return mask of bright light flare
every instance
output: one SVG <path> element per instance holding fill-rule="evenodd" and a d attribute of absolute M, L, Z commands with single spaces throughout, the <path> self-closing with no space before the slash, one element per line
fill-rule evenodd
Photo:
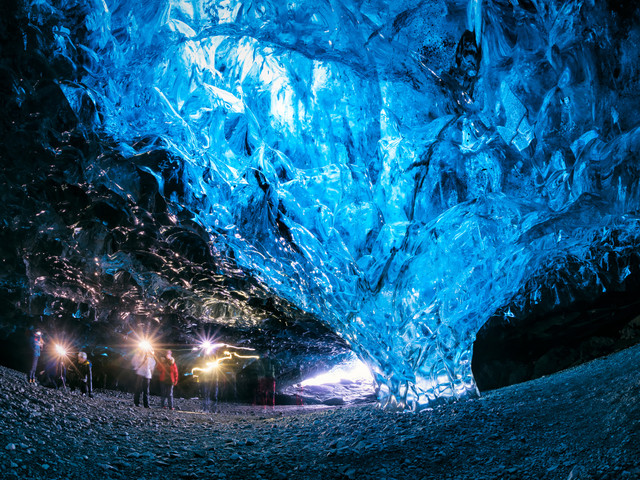
<path fill-rule="evenodd" d="M 218 363 L 219 362 L 216 361 L 212 362 L 207 362 L 203 368 L 197 367 L 193 368 L 191 374 L 197 377 L 203 374 L 209 373 L 216 369 L 218 367 Z"/>
<path fill-rule="evenodd" d="M 221 357 L 215 359 L 214 361 L 206 362 L 205 367 L 196 367 L 192 369 L 192 375 L 197 376 L 202 374 L 209 373 L 218 368 L 222 365 L 225 360 L 230 360 L 234 358 L 245 359 L 259 359 L 260 357 L 256 355 L 240 355 L 234 352 L 225 351 Z M 224 344 L 218 344 L 214 347 L 219 347 Z"/>
<path fill-rule="evenodd" d="M 56 344 L 55 347 L 56 352 L 58 356 L 63 357 L 67 356 L 68 354 L 67 350 L 64 346 L 60 344 Z"/>
<path fill-rule="evenodd" d="M 204 340 L 201 344 L 201 348 L 208 356 L 213 351 L 213 347 L 212 343 L 208 340 Z"/>
<path fill-rule="evenodd" d="M 150 352 L 153 350 L 151 342 L 148 340 L 141 340 L 138 344 L 138 348 L 143 351 L 146 352 Z"/>
<path fill-rule="evenodd" d="M 208 339 L 204 339 L 200 344 L 199 348 L 207 355 L 211 355 L 215 350 L 228 345 L 221 343 L 213 343 L 209 340 Z"/>

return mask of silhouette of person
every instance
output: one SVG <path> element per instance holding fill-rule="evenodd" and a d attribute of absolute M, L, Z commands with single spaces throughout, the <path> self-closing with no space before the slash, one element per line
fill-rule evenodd
<path fill-rule="evenodd" d="M 36 383 L 36 372 L 42 349 L 44 345 L 44 341 L 42 338 L 42 334 L 40 331 L 36 331 L 31 339 L 30 344 L 31 349 L 32 353 L 32 358 L 31 367 L 29 372 L 28 379 L 29 383 Z"/>
<path fill-rule="evenodd" d="M 41 380 L 45 386 L 50 386 L 57 389 L 66 387 L 67 370 L 64 361 L 64 356 L 60 355 L 56 350 L 52 352 L 49 352 L 45 366 L 44 375 L 41 376 Z"/>
<path fill-rule="evenodd" d="M 202 408 L 204 412 L 212 411 L 211 392 L 214 380 L 217 380 L 217 365 L 215 356 L 212 349 L 205 349 L 202 356 L 202 363 L 200 368 L 194 369 L 199 372 L 197 377 L 200 384 L 202 399 Z M 217 405 L 218 386 L 216 381 L 215 397 Z"/>
<path fill-rule="evenodd" d="M 93 397 L 92 390 L 92 364 L 87 358 L 87 354 L 84 352 L 79 352 L 77 358 L 77 371 L 80 390 L 83 395 L 88 395 L 89 397 Z"/>

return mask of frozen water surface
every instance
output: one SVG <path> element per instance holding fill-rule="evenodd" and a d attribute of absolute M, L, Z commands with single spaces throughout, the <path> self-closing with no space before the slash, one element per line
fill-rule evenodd
<path fill-rule="evenodd" d="M 75 65 L 78 80 L 61 82 L 60 88 L 84 127 L 115 143 L 123 158 L 140 159 L 140 169 L 153 176 L 172 216 L 186 213 L 211 236 L 208 248 L 227 258 L 269 290 L 314 316 L 343 338 L 374 373 L 382 406 L 412 410 L 477 393 L 471 369 L 472 344 L 479 329 L 493 314 L 508 318 L 541 305 L 559 305 L 621 286 L 633 268 L 639 234 L 638 136 L 638 30 L 601 2 L 536 0 L 500 1 L 423 0 L 419 1 L 348 0 L 285 1 L 178 0 L 41 0 L 30 2 L 30 17 L 34 26 L 56 20 L 56 56 Z M 124 200 L 137 194 L 115 163 L 99 156 L 81 167 L 88 182 L 120 192 Z M 105 255 L 95 260 L 105 272 L 136 271 L 129 258 Z M 158 277 L 138 279 L 157 299 L 174 287 Z M 148 162 L 153 151 L 169 152 L 160 163 Z"/>

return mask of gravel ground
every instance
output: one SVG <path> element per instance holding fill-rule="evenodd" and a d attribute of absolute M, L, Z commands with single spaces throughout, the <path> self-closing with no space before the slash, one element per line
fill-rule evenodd
<path fill-rule="evenodd" d="M 157 408 L 160 399 L 153 397 L 151 409 L 134 408 L 131 395 L 110 391 L 98 392 L 92 399 L 27 383 L 24 374 L 0 366 L 0 477 L 4 479 L 276 479 L 581 479 L 640 479 L 640 345 L 548 377 L 486 393 L 482 398 L 449 404 L 415 414 L 404 414 L 382 411 L 371 405 L 339 407 L 260 407 L 224 404 L 214 413 L 199 413 L 197 400 L 177 399 L 179 410 L 169 411 Z"/>

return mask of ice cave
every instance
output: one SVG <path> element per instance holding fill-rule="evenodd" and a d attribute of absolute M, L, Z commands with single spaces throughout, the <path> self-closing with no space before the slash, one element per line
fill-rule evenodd
<path fill-rule="evenodd" d="M 1 363 L 15 366 L 14 353 L 30 328 L 67 336 L 97 357 L 101 350 L 123 354 L 124 344 L 140 332 L 150 332 L 172 345 L 191 345 L 204 332 L 274 360 L 279 387 L 293 386 L 356 358 L 370 370 L 381 407 L 412 412 L 477 395 L 484 389 L 533 378 L 640 341 L 640 122 L 640 26 L 631 1 L 545 0 L 9 0 L 0 17 L 0 237 Z"/>

